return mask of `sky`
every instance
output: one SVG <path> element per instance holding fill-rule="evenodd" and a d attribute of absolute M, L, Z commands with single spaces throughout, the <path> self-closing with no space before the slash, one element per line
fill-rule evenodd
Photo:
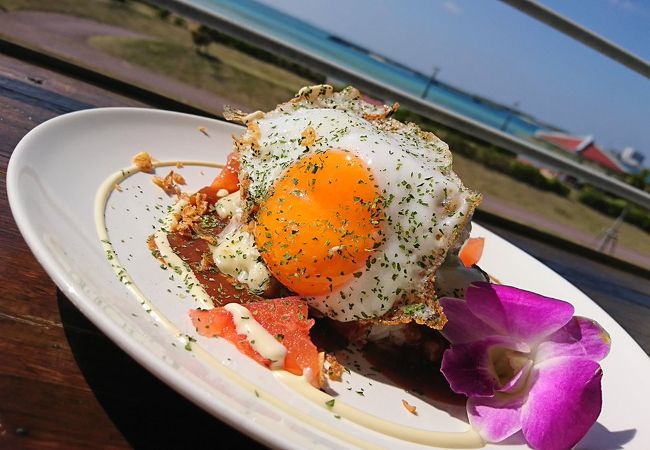
<path fill-rule="evenodd" d="M 542 120 L 581 135 L 593 135 L 598 143 L 612 150 L 631 146 L 646 155 L 645 164 L 650 163 L 650 80 L 497 0 L 327 0 L 259 0 L 264 3 L 309 23 L 425 73 L 431 73 L 434 67 L 440 67 L 438 79 L 468 91 L 511 105 L 517 102 L 520 109 Z M 646 60 L 650 60 L 650 0 L 541 0 L 542 4 L 564 15 Z"/>

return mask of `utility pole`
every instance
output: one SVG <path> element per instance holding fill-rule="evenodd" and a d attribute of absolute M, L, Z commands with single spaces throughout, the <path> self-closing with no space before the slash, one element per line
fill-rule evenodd
<path fill-rule="evenodd" d="M 628 211 L 628 206 L 626 206 L 618 217 L 612 225 L 608 228 L 601 232 L 599 236 L 604 236 L 603 240 L 600 245 L 598 250 L 601 252 L 606 253 L 613 255 L 616 248 L 617 243 L 618 239 L 618 234 L 619 230 Z M 606 250 L 609 245 L 609 251 Z"/>
<path fill-rule="evenodd" d="M 440 67 L 434 66 L 433 71 L 421 96 L 422 99 L 425 99 L 427 95 L 431 85 L 435 82 L 437 75 L 440 71 Z"/>

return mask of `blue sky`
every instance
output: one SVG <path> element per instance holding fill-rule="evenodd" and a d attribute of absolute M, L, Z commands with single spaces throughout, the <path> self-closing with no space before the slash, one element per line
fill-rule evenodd
<path fill-rule="evenodd" d="M 519 103 L 522 110 L 577 134 L 591 134 L 605 147 L 619 149 L 631 145 L 646 155 L 646 166 L 650 159 L 650 80 L 496 0 L 411 0 L 407 1 L 357 0 L 330 0 L 326 2 L 311 0 L 260 0 L 264 3 L 426 73 L 436 66 L 441 68 L 438 78 L 464 89 L 507 104 Z M 650 0 L 542 0 L 543 4 L 565 15 L 647 60 L 650 59 Z"/>

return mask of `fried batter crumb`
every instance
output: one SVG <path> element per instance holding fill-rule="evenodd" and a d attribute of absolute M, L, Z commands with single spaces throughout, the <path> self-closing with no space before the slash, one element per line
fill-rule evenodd
<path fill-rule="evenodd" d="M 204 253 L 201 255 L 201 259 L 199 267 L 199 270 L 203 271 L 207 271 L 208 270 L 215 265 L 214 260 L 212 257 L 212 254 L 208 252 L 209 253 Z"/>
<path fill-rule="evenodd" d="M 260 119 L 266 116 L 264 112 L 259 110 L 252 113 L 245 113 L 240 110 L 231 107 L 227 105 L 224 108 L 223 114 L 224 118 L 228 121 L 241 123 L 246 124 L 251 121 Z"/>
<path fill-rule="evenodd" d="M 250 132 L 253 139 L 255 141 L 259 140 L 261 136 L 261 132 L 258 123 L 254 121 L 251 121 L 247 123 L 247 127 Z"/>
<path fill-rule="evenodd" d="M 177 173 L 172 171 L 170 171 L 170 173 L 174 182 L 179 185 L 185 185 L 186 183 L 184 177 Z"/>
<path fill-rule="evenodd" d="M 182 196 L 186 203 L 180 211 L 180 216 L 172 226 L 170 231 L 186 234 L 191 234 L 197 231 L 197 223 L 200 219 L 208 210 L 208 204 L 205 194 L 197 193 L 192 196 Z"/>
<path fill-rule="evenodd" d="M 167 263 L 165 260 L 162 256 L 155 242 L 155 234 L 154 236 L 153 234 L 148 237 L 147 241 L 147 245 L 153 256 L 161 262 L 161 264 L 166 265 Z"/>
<path fill-rule="evenodd" d="M 175 164 L 176 168 L 178 168 L 179 169 L 184 167 L 184 164 L 182 162 L 178 161 Z"/>
<path fill-rule="evenodd" d="M 122 190 L 121 186 L 117 183 L 115 183 L 113 187 L 115 191 L 120 192 L 122 192 Z"/>
<path fill-rule="evenodd" d="M 256 122 L 248 122 L 247 126 L 248 130 L 240 139 L 233 135 L 232 137 L 235 148 L 239 151 L 249 146 L 257 153 L 260 149 L 259 141 L 260 131 L 259 127 Z"/>
<path fill-rule="evenodd" d="M 209 137 L 209 134 L 207 132 L 206 127 L 202 126 L 199 126 L 198 129 L 201 133 L 208 137 Z"/>
<path fill-rule="evenodd" d="M 317 140 L 317 136 L 315 131 L 313 127 L 308 127 L 301 133 L 301 137 L 300 144 L 302 146 L 309 147 L 313 145 L 316 141 Z"/>
<path fill-rule="evenodd" d="M 382 113 L 371 114 L 367 113 L 363 115 L 363 118 L 370 121 L 377 120 L 382 120 L 387 118 L 394 114 L 400 107 L 399 103 L 395 102 L 392 107 L 384 105 L 384 109 Z"/>
<path fill-rule="evenodd" d="M 326 361 L 328 362 L 329 366 L 327 370 L 327 374 L 330 380 L 335 381 L 341 381 L 342 374 L 344 370 L 344 366 L 338 362 L 336 358 L 333 354 L 327 353 L 325 356 Z"/>
<path fill-rule="evenodd" d="M 325 376 L 324 366 L 325 358 L 325 352 L 319 352 L 318 355 L 319 365 L 318 363 L 319 371 L 317 375 L 318 386 L 319 388 L 324 386 L 326 381 Z"/>
<path fill-rule="evenodd" d="M 416 407 L 408 403 L 406 400 L 402 399 L 402 403 L 405 409 L 410 413 L 414 415 L 417 415 Z"/>
<path fill-rule="evenodd" d="M 153 159 L 149 153 L 143 151 L 135 155 L 132 159 L 133 164 L 137 167 L 140 171 L 148 173 L 153 173 Z"/>
<path fill-rule="evenodd" d="M 153 177 L 152 182 L 163 189 L 168 195 L 174 195 L 180 196 L 181 191 L 180 190 L 179 185 L 185 185 L 186 183 L 184 179 L 180 174 L 171 171 L 163 178 L 156 176 Z"/>

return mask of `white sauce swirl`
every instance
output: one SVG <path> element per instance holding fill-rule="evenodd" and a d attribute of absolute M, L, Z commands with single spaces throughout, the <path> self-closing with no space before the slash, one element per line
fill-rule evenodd
<path fill-rule="evenodd" d="M 270 275 L 266 267 L 263 263 L 259 252 L 255 246 L 254 236 L 249 232 L 241 228 L 231 234 L 226 236 L 215 246 L 210 246 L 212 253 L 214 262 L 220 272 L 231 276 L 237 279 L 238 281 L 247 285 L 251 291 L 258 294 L 264 292 L 270 280 Z"/>
<path fill-rule="evenodd" d="M 245 336 L 253 349 L 263 357 L 271 361 L 271 369 L 282 369 L 287 351 L 286 347 L 279 342 L 264 328 L 255 319 L 253 313 L 241 304 L 233 303 L 229 303 L 223 307 L 226 311 L 230 312 L 238 334 Z"/>

